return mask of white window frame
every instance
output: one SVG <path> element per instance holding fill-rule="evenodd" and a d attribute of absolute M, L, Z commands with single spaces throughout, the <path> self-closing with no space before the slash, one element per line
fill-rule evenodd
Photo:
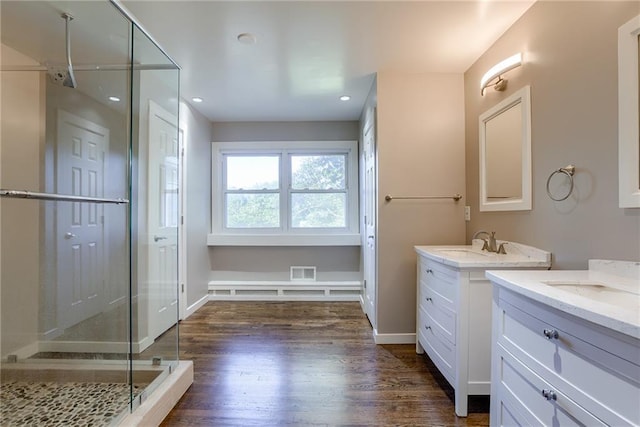
<path fill-rule="evenodd" d="M 358 152 L 357 141 L 263 141 L 259 142 L 212 142 L 212 231 L 208 238 L 208 245 L 213 246 L 360 246 L 358 199 Z M 225 155 L 280 155 L 280 228 L 226 228 L 224 223 L 225 213 L 225 178 L 224 159 Z M 290 155 L 331 155 L 345 155 L 346 159 L 346 195 L 347 201 L 346 228 L 293 228 L 290 223 L 290 202 L 292 193 L 311 193 L 327 191 L 310 191 L 292 190 L 291 185 Z"/>

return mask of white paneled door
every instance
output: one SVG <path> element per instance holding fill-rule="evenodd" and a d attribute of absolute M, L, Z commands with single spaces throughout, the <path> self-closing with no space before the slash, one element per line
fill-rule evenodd
<path fill-rule="evenodd" d="M 105 250 L 104 216 L 102 204 L 81 202 L 56 202 L 57 278 L 57 299 L 58 327 L 63 329 L 78 323 L 101 312 L 105 303 L 105 285 L 106 281 L 104 260 Z M 104 197 L 105 154 L 109 143 L 109 130 L 83 118 L 58 109 L 56 161 L 56 185 L 58 194 L 92 197 Z"/>
<path fill-rule="evenodd" d="M 364 138 L 364 167 L 365 171 L 364 184 L 364 223 L 365 241 L 363 259 L 364 278 L 365 282 L 364 297 L 365 311 L 374 329 L 377 327 L 376 310 L 376 273 L 377 269 L 376 246 L 376 226 L 377 204 L 376 155 L 375 124 L 373 120 L 365 126 Z"/>
<path fill-rule="evenodd" d="M 148 204 L 147 209 L 148 215 L 148 268 L 149 338 L 153 340 L 177 323 L 178 315 L 178 239 L 179 211 L 179 143 L 175 117 L 154 103 L 150 101 L 149 114 Z"/>

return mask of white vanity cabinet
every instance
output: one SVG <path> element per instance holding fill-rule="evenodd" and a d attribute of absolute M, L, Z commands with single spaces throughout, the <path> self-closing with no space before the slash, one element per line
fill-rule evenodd
<path fill-rule="evenodd" d="M 640 426 L 640 327 L 639 280 L 631 284 L 629 293 L 619 292 L 624 304 L 602 304 L 607 289 L 603 288 L 602 281 L 583 278 L 570 280 L 565 272 L 543 272 L 533 272 L 527 276 L 540 279 L 537 290 L 533 279 L 524 285 L 523 292 L 514 285 L 519 281 L 505 282 L 519 276 L 509 272 L 492 272 L 487 274 L 494 282 L 493 296 L 491 414 L 491 426 L 581 426 Z M 544 287 L 544 283 L 577 283 L 575 295 Z M 599 286 L 600 300 L 589 301 L 577 286 Z M 563 280 L 543 280 L 542 278 L 565 273 Z M 610 291 L 611 298 L 615 298 L 616 291 Z"/>
<path fill-rule="evenodd" d="M 490 395 L 491 345 L 491 307 L 492 302 L 491 282 L 484 276 L 488 269 L 549 268 L 551 253 L 509 241 L 507 246 L 508 254 L 487 253 L 481 250 L 482 240 L 476 240 L 472 246 L 415 246 L 418 255 L 417 270 L 416 352 L 421 353 L 425 352 L 455 390 L 455 411 L 458 416 L 467 416 L 468 395 Z"/>
<path fill-rule="evenodd" d="M 417 353 L 426 353 L 455 390 L 455 410 L 457 415 L 466 417 L 468 395 L 487 395 L 490 391 L 491 284 L 484 276 L 484 270 L 461 270 L 420 256 L 418 264 L 417 320 L 416 330 Z"/>

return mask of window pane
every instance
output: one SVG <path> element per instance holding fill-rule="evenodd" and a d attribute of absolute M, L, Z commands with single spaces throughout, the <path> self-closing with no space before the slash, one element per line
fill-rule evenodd
<path fill-rule="evenodd" d="M 295 228 L 342 228 L 346 227 L 346 194 L 342 193 L 295 193 L 291 195 L 292 225 Z"/>
<path fill-rule="evenodd" d="M 270 193 L 268 194 L 226 194 L 226 218 L 227 222 L 226 227 L 231 228 L 276 228 L 280 226 L 279 213 L 279 194 Z"/>
<path fill-rule="evenodd" d="M 316 190 L 341 189 L 345 189 L 346 183 L 345 177 L 346 173 L 345 163 L 346 159 L 346 155 L 291 155 L 292 182 L 292 189 L 312 189 Z"/>
<path fill-rule="evenodd" d="M 242 189 L 246 190 L 275 189 L 279 188 L 279 156 L 226 156 L 226 188 L 230 190 L 238 190 Z"/>

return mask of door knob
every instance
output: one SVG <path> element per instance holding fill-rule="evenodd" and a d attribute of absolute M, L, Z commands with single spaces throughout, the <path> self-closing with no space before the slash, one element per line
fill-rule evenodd
<path fill-rule="evenodd" d="M 165 236 L 161 236 L 155 235 L 154 237 L 154 241 L 157 242 L 161 240 L 165 240 L 168 238 Z"/>
<path fill-rule="evenodd" d="M 76 235 L 70 232 L 66 232 L 68 233 L 65 233 L 64 238 L 67 239 L 71 239 L 76 237 Z"/>

